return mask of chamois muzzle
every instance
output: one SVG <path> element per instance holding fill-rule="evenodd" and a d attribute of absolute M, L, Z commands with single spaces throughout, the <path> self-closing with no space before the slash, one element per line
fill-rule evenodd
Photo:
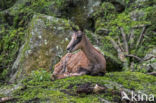
<path fill-rule="evenodd" d="M 69 52 L 73 51 L 72 50 L 72 48 L 67 48 L 66 50 Z"/>

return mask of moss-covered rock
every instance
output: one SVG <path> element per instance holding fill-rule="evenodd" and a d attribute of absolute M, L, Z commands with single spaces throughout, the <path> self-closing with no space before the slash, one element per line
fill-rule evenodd
<path fill-rule="evenodd" d="M 156 86 L 155 88 L 156 82 L 155 83 L 156 77 L 136 72 L 120 72 L 108 73 L 104 76 L 103 77 L 97 76 L 89 76 L 85 75 L 85 76 L 72 77 L 64 79 L 57 80 L 52 82 L 51 80 L 50 82 L 50 76 L 48 72 L 44 71 L 33 71 L 31 75 L 29 77 L 22 81 L 23 86 L 21 89 L 21 87 L 10 93 L 10 97 L 11 96 L 15 98 L 18 98 L 16 102 L 21 102 L 19 103 L 28 102 L 51 102 L 58 103 L 62 102 L 67 103 L 71 102 L 78 103 L 100 103 L 105 101 L 113 102 L 122 103 L 121 98 L 121 91 L 125 91 L 128 94 L 132 93 L 130 92 L 132 91 L 145 93 L 149 95 L 150 94 L 154 94 L 152 95 L 156 96 Z M 97 84 L 106 88 L 104 92 L 95 94 L 93 93 L 89 94 L 81 93 L 83 94 L 78 94 L 77 89 L 78 88 L 85 85 L 91 86 L 95 86 Z M 2 92 L 1 91 L 1 95 L 7 95 Z M 0 90 L 2 91 L 3 89 L 2 87 Z"/>
<path fill-rule="evenodd" d="M 155 72 L 156 72 L 156 58 L 152 58 L 151 57 L 154 57 L 156 54 L 156 49 L 154 48 L 150 50 L 149 51 L 146 55 L 145 58 L 147 59 L 148 60 L 141 63 L 138 65 L 136 65 L 136 67 L 137 71 L 142 72 L 148 73 Z M 152 59 L 148 59 L 146 58 L 150 58 Z"/>
<path fill-rule="evenodd" d="M 154 0 L 137 0 L 130 6 L 133 6 L 135 8 L 145 8 L 151 6 L 156 5 L 156 1 Z"/>
<path fill-rule="evenodd" d="M 81 28 L 86 29 L 91 29 L 94 24 L 93 23 L 91 16 L 94 11 L 94 8 L 99 6 L 101 4 L 101 0 L 73 0 L 75 1 L 67 0 L 62 0 L 61 4 L 59 8 L 61 15 L 61 17 L 64 17 L 69 19 Z"/>
<path fill-rule="evenodd" d="M 17 58 L 12 68 L 12 74 L 13 76 L 10 81 L 11 82 L 15 80 L 15 78 L 18 78 L 22 76 L 26 73 L 26 74 L 38 68 L 44 68 L 47 70 L 52 70 L 52 67 L 57 63 L 59 59 L 65 52 L 66 46 L 68 42 L 68 39 L 71 28 L 72 23 L 69 22 L 69 21 L 62 19 L 55 18 L 55 17 L 38 14 L 35 14 L 30 24 L 29 25 L 27 34 L 25 38 L 25 42 L 23 46 L 21 48 Z"/>

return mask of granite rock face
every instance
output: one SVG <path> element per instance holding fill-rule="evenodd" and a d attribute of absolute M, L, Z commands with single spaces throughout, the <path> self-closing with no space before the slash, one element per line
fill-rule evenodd
<path fill-rule="evenodd" d="M 12 70 L 11 78 L 10 82 L 12 82 L 16 80 L 16 79 L 24 75 L 22 74 L 28 74 L 33 70 L 40 69 L 38 68 L 43 68 L 49 71 L 53 69 L 51 68 L 57 63 L 59 59 L 66 51 L 66 47 L 69 40 L 69 35 L 71 31 L 71 26 L 69 21 L 63 19 L 59 19 L 51 16 L 42 15 L 38 14 L 40 15 L 34 15 L 32 20 L 28 28 L 28 32 L 25 38 L 25 42 L 23 46 L 21 48 L 17 58 L 13 65 Z"/>

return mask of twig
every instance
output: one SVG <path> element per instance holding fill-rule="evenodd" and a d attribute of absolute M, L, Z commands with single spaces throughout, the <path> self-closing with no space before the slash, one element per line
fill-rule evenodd
<path fill-rule="evenodd" d="M 143 60 L 139 57 L 131 54 L 129 55 L 124 55 L 127 57 L 132 57 L 140 61 L 141 61 Z"/>
<path fill-rule="evenodd" d="M 143 62 L 141 61 L 146 61 L 152 59 L 152 58 L 156 58 L 156 56 L 152 56 L 147 58 L 143 58 L 143 59 L 137 56 L 130 54 L 128 55 L 124 55 L 127 57 L 132 57 L 136 59 L 138 59 L 136 60 Z"/>
<path fill-rule="evenodd" d="M 125 62 L 125 56 L 118 44 L 116 43 L 114 39 L 110 37 L 109 39 L 114 47 L 117 51 L 118 53 L 118 57 L 121 61 Z"/>
<path fill-rule="evenodd" d="M 123 39 L 125 49 L 125 53 L 126 51 L 128 55 L 129 52 L 128 47 L 128 43 L 126 39 L 126 34 L 124 32 L 122 27 L 120 27 L 120 29 Z"/>
<path fill-rule="evenodd" d="M 143 27 L 142 31 L 137 42 L 136 47 L 137 48 L 141 42 L 143 38 L 146 28 L 147 27 Z"/>
<path fill-rule="evenodd" d="M 129 38 L 130 45 L 129 43 L 129 48 L 132 48 L 132 46 L 134 42 L 134 31 L 135 30 L 131 29 L 130 35 Z"/>
<path fill-rule="evenodd" d="M 114 47 L 117 51 L 118 53 L 122 52 L 122 51 L 119 46 L 115 41 L 114 39 L 110 37 L 109 39 Z"/>
<path fill-rule="evenodd" d="M 146 27 L 151 26 L 150 24 L 145 24 L 147 25 L 144 24 L 142 25 L 137 25 L 132 28 L 135 29 Z"/>
<path fill-rule="evenodd" d="M 150 75 L 156 76 L 156 72 L 152 72 L 150 73 L 146 73 Z"/>
<path fill-rule="evenodd" d="M 18 98 L 7 97 L 4 97 L 0 98 L 0 103 L 4 103 L 9 101 L 17 99 Z"/>
<path fill-rule="evenodd" d="M 149 60 L 153 58 L 156 58 L 156 56 L 151 56 L 147 58 L 144 58 L 143 61 L 145 61 Z"/>
<path fill-rule="evenodd" d="M 120 37 L 118 37 L 118 39 L 117 43 L 118 43 L 120 48 L 123 53 L 124 51 L 124 50 L 120 41 Z"/>

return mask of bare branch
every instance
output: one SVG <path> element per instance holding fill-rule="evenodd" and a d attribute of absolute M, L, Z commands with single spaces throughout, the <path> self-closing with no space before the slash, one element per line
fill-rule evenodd
<path fill-rule="evenodd" d="M 124 55 L 127 57 L 132 57 L 138 60 L 139 61 L 143 60 L 139 57 L 131 54 L 129 55 Z"/>
<path fill-rule="evenodd" d="M 151 26 L 151 24 L 145 24 L 141 25 L 137 25 L 132 28 L 135 29 L 146 27 Z"/>
<path fill-rule="evenodd" d="M 126 34 L 124 32 L 122 27 L 120 27 L 120 29 L 123 39 L 125 51 L 128 55 L 129 52 L 128 47 L 128 43 L 126 38 Z"/>
<path fill-rule="evenodd" d="M 156 72 L 152 72 L 150 73 L 146 73 L 150 75 L 156 76 Z"/>
<path fill-rule="evenodd" d="M 115 40 L 110 37 L 109 39 L 114 47 L 117 51 L 118 53 L 118 57 L 121 61 L 125 62 L 125 55 L 124 54 L 117 43 L 116 44 Z"/>
<path fill-rule="evenodd" d="M 128 55 L 124 55 L 127 57 L 132 57 L 136 59 L 141 62 L 144 61 L 151 60 L 149 59 L 156 58 L 156 56 L 153 56 L 146 58 L 143 59 L 137 56 L 130 54 Z"/>
<path fill-rule="evenodd" d="M 129 43 L 129 48 L 132 48 L 132 46 L 134 42 L 134 37 L 135 39 L 134 35 L 134 31 L 135 30 L 131 29 L 130 35 L 129 38 L 130 45 Z"/>
<path fill-rule="evenodd" d="M 147 27 L 143 27 L 142 31 L 137 42 L 136 47 L 137 48 L 142 41 L 142 39 L 143 39 L 146 28 Z"/>
<path fill-rule="evenodd" d="M 122 51 L 119 46 L 115 41 L 113 38 L 109 38 L 109 39 L 114 47 L 117 51 L 118 53 L 121 52 L 122 52 Z"/>
<path fill-rule="evenodd" d="M 7 97 L 4 97 L 0 98 L 0 103 L 3 103 L 14 100 L 17 98 Z"/>
<path fill-rule="evenodd" d="M 120 48 L 123 53 L 124 51 L 124 50 L 120 41 L 121 41 L 119 36 L 118 35 L 118 39 L 117 43 L 118 43 Z"/>
<path fill-rule="evenodd" d="M 149 60 L 153 58 L 156 58 L 156 56 L 151 56 L 147 58 L 144 58 L 143 61 L 145 61 Z"/>

